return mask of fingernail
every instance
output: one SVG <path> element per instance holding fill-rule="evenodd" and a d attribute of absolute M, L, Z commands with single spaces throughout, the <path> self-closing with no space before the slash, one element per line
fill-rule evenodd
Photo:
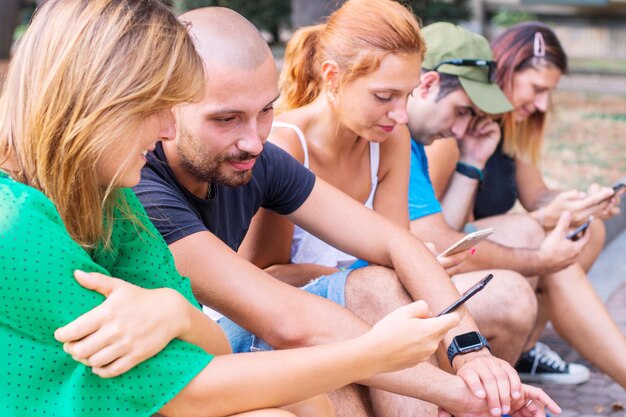
<path fill-rule="evenodd" d="M 472 248 L 470 251 L 470 255 L 472 255 L 476 252 L 476 248 Z"/>
<path fill-rule="evenodd" d="M 490 410 L 491 414 L 495 416 L 501 416 L 502 414 L 500 408 L 494 408 Z"/>
<path fill-rule="evenodd" d="M 512 397 L 515 399 L 519 399 L 521 395 L 520 392 L 516 391 L 515 390 L 512 394 Z"/>
<path fill-rule="evenodd" d="M 510 407 L 508 406 L 503 406 L 502 409 L 502 413 L 504 414 L 508 414 L 510 411 Z"/>

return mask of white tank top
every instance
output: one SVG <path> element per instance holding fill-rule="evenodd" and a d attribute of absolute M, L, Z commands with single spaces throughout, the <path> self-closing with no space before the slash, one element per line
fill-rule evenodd
<path fill-rule="evenodd" d="M 356 258 L 339 250 L 331 246 L 295 225 L 291 249 L 291 262 L 300 264 L 305 263 L 311 263 L 339 268 L 347 268 L 355 262 Z M 380 159 L 379 150 L 379 143 L 370 142 L 370 158 L 371 190 L 369 195 L 364 204 L 367 208 L 372 209 L 374 197 L 378 182 L 378 172 Z M 278 121 L 273 121 L 273 128 L 290 128 L 297 134 L 304 152 L 304 166 L 310 170 L 307 143 L 303 133 L 300 128 L 295 125 Z"/>

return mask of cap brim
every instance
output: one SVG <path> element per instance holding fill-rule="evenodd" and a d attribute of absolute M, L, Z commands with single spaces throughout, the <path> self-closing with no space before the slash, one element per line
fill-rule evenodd
<path fill-rule="evenodd" d="M 511 111 L 513 107 L 497 84 L 487 83 L 476 81 L 461 77 L 458 77 L 459 80 L 464 90 L 475 105 L 483 112 L 491 114 L 499 114 Z"/>

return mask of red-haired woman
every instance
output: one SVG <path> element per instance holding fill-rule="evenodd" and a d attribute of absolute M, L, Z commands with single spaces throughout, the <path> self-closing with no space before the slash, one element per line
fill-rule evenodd
<path fill-rule="evenodd" d="M 602 220 L 619 212 L 619 198 L 610 187 L 601 187 L 593 183 L 586 192 L 575 190 L 560 191 L 548 188 L 542 176 L 539 165 L 551 93 L 556 87 L 562 75 L 567 72 L 567 57 L 554 32 L 542 23 L 526 22 L 510 28 L 492 42 L 492 48 L 498 65 L 497 81 L 515 108 L 501 119 L 502 141 L 485 166 L 483 182 L 477 193 L 472 213 L 468 217 L 476 228 L 491 227 L 515 231 L 507 234 L 506 244 L 513 245 L 515 240 L 528 241 L 530 230 L 515 225 L 513 217 L 505 215 L 518 200 L 538 224 L 539 234 L 553 229 L 562 213 L 570 211 L 573 229 L 594 216 L 587 233 L 591 233 L 590 240 L 577 263 L 559 272 L 540 277 L 537 286 L 542 314 L 526 351 L 517 367 L 524 379 L 534 381 L 548 380 L 554 382 L 568 383 L 579 365 L 568 365 L 542 343 L 535 344 L 545 326 L 546 320 L 551 320 L 557 332 L 584 356 L 626 388 L 626 340 L 590 284 L 586 274 L 599 254 L 604 244 L 605 232 Z M 458 152 L 455 140 L 445 140 L 431 146 L 427 151 L 433 184 L 439 196 L 444 193 L 449 179 L 454 172 Z"/>
<path fill-rule="evenodd" d="M 281 98 L 276 119 L 269 140 L 284 149 L 320 177 L 371 209 L 408 228 L 408 186 L 410 162 L 410 136 L 407 126 L 407 99 L 420 82 L 420 69 L 425 47 L 418 23 L 410 11 L 397 2 L 389 0 L 349 0 L 322 24 L 301 29 L 296 33 L 287 46 L 281 80 Z M 310 283 L 324 289 L 319 294 L 350 309 L 367 321 L 372 321 L 391 303 L 410 298 L 404 288 L 394 293 L 388 270 L 376 267 L 354 271 L 350 269 L 356 259 L 269 211 L 262 211 L 255 218 L 239 252 L 280 279 L 298 287 Z M 520 381 L 509 364 L 488 354 L 483 365 L 471 359 L 456 369 L 459 376 L 468 375 L 467 369 L 475 370 L 481 388 L 476 390 L 488 393 L 490 398 L 498 398 L 498 388 Z M 378 396 L 372 397 L 375 408 L 385 404 L 387 414 L 406 414 L 406 409 L 395 410 L 389 401 L 378 401 Z M 468 253 L 461 253 L 442 260 L 443 266 L 453 269 Z M 503 387 L 502 398 L 506 403 L 509 387 Z M 499 338 L 485 335 L 498 343 Z"/>

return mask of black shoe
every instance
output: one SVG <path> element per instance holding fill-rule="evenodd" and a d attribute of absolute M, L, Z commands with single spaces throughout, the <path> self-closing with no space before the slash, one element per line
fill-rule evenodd
<path fill-rule="evenodd" d="M 578 364 L 566 362 L 555 352 L 546 345 L 538 341 L 535 346 L 529 351 L 522 354 L 515 367 L 521 379 L 525 382 L 544 382 L 567 385 L 578 384 L 588 381 L 590 377 L 590 371 L 586 366 Z"/>

